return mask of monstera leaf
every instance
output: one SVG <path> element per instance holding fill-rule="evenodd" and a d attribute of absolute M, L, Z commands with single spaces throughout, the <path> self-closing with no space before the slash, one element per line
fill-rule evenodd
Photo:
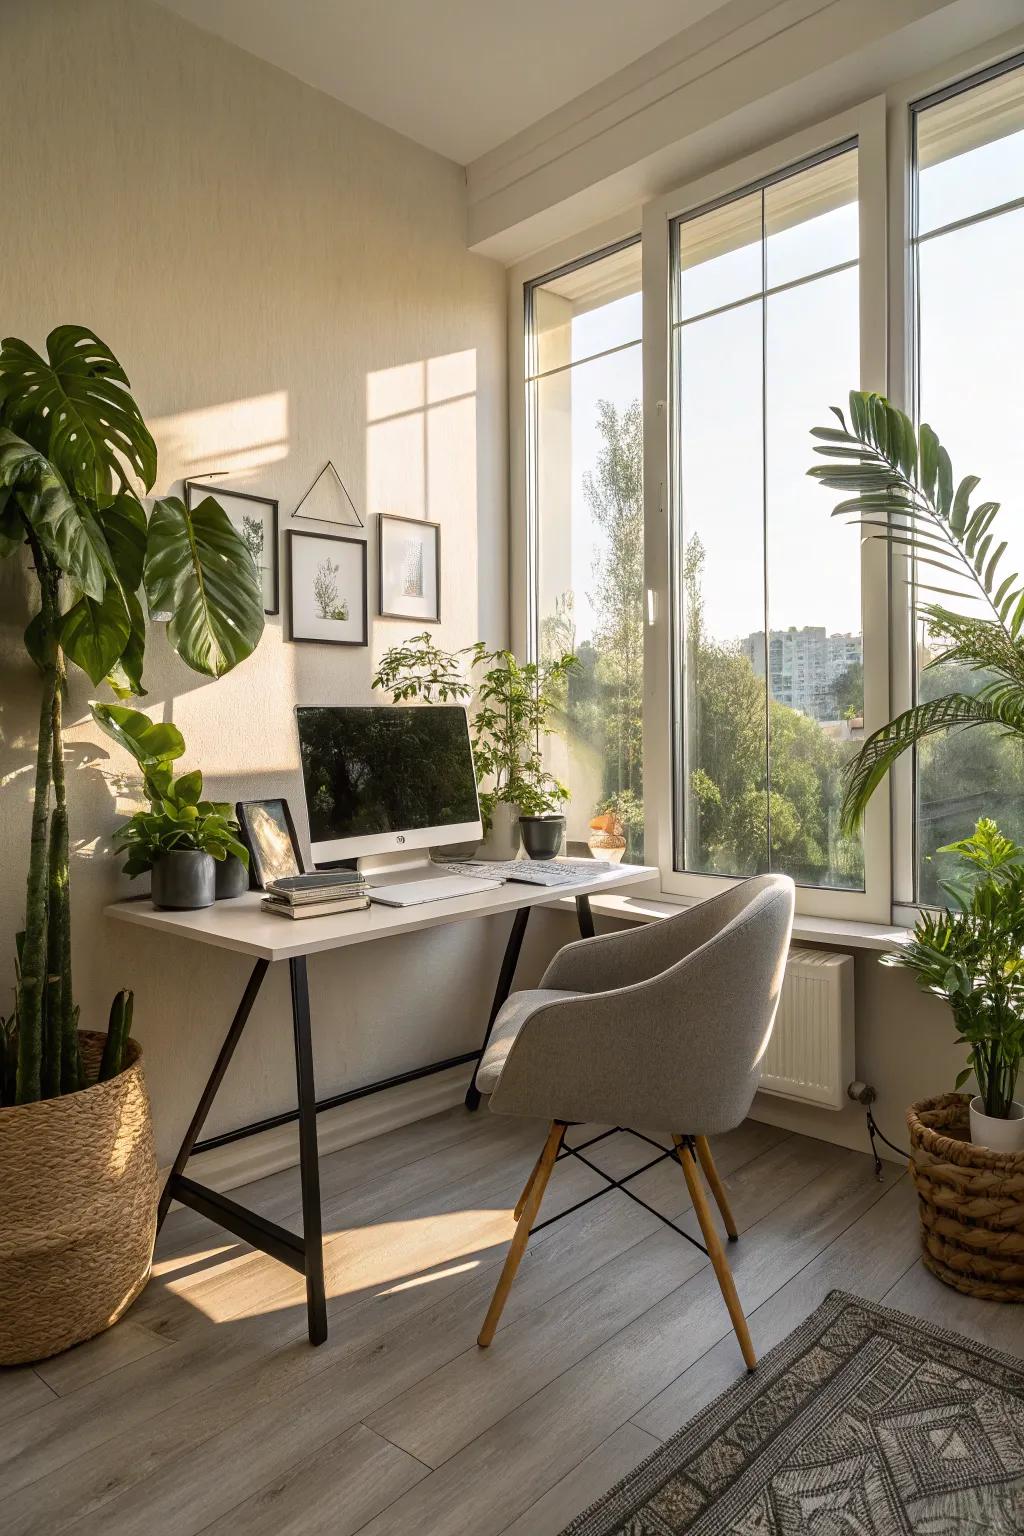
<path fill-rule="evenodd" d="M 167 620 L 167 634 L 172 646 L 193 670 L 217 678 L 251 654 L 260 639 L 264 625 L 261 583 L 251 554 L 221 508 L 209 496 L 190 512 L 177 497 L 157 500 L 150 520 L 144 582 L 151 618 Z"/>
<path fill-rule="evenodd" d="M 87 506 L 80 504 L 71 496 L 64 481 L 41 451 L 9 429 L 0 426 L 0 485 L 11 493 L 44 549 L 86 594 L 98 601 L 102 599 L 111 562 L 110 553 L 101 528 Z M 3 532 L 8 535 L 3 552 L 9 553 L 16 545 L 9 534 L 5 507 Z"/>
<path fill-rule="evenodd" d="M 83 596 L 62 616 L 59 632 L 60 645 L 69 659 L 84 670 L 94 684 L 101 682 L 121 658 L 131 635 L 131 623 L 124 595 L 117 585 L 110 584 L 99 602 Z"/>
<path fill-rule="evenodd" d="M 156 446 L 130 393 L 129 380 L 109 347 L 84 326 L 66 325 L 55 328 L 47 338 L 47 360 L 18 338 L 6 338 L 0 347 L 0 420 L 49 457 L 72 492 L 105 506 L 117 491 L 129 488 L 125 464 L 141 479 L 148 492 L 155 480 L 157 460 Z"/>

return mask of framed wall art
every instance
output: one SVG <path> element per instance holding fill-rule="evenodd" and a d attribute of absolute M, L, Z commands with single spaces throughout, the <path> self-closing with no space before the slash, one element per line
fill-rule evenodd
<path fill-rule="evenodd" d="M 397 618 L 426 623 L 440 623 L 440 527 L 438 523 L 381 513 L 378 518 L 379 613 L 382 617 Z"/>
<path fill-rule="evenodd" d="M 368 640 L 367 585 L 367 554 L 365 540 L 289 529 L 288 534 L 290 600 L 288 638 L 293 641 L 366 647 Z"/>

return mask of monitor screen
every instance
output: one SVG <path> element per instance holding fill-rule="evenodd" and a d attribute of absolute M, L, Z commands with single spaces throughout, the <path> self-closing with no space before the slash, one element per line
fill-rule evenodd
<path fill-rule="evenodd" d="M 340 857 L 445 839 L 398 836 L 428 829 L 458 829 L 455 837 L 468 835 L 465 829 L 479 823 L 479 808 L 466 711 L 460 706 L 376 707 L 323 706 L 297 708 L 302 771 L 314 857 Z M 359 839 L 354 848 L 335 846 Z"/>

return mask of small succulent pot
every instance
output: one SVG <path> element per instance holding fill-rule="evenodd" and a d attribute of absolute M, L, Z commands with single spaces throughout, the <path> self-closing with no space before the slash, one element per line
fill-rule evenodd
<path fill-rule="evenodd" d="M 217 900 L 233 899 L 246 893 L 249 888 L 249 872 L 238 857 L 228 854 L 222 861 L 215 861 L 215 895 Z"/>
<path fill-rule="evenodd" d="M 999 1153 L 1024 1153 L 1024 1105 L 1016 1101 L 1011 1102 L 1009 1115 L 1005 1117 L 995 1117 L 985 1114 L 981 1097 L 976 1095 L 971 1101 L 969 1108 L 970 1131 L 972 1144 Z"/>
<path fill-rule="evenodd" d="M 523 815 L 518 819 L 523 846 L 528 856 L 535 860 L 548 860 L 556 857 L 561 848 L 566 826 L 566 817 L 556 812 L 543 815 Z"/>
<path fill-rule="evenodd" d="M 154 863 L 151 873 L 151 895 L 155 907 L 175 910 L 195 910 L 213 905 L 216 898 L 216 862 L 211 854 L 198 850 L 178 850 L 165 853 Z"/>

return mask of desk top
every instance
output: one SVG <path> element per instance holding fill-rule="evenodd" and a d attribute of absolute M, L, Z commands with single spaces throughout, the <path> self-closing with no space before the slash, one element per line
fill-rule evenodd
<path fill-rule="evenodd" d="M 261 910 L 262 893 L 254 892 L 195 911 L 156 910 L 148 896 L 129 899 L 106 907 L 107 916 L 183 938 L 271 961 L 306 955 L 427 929 L 462 920 L 497 915 L 520 908 L 557 902 L 561 897 L 596 894 L 656 880 L 658 871 L 654 867 L 617 865 L 592 878 L 553 888 L 514 882 L 461 897 L 401 908 L 373 904 L 369 909 L 296 920 L 277 917 Z"/>

